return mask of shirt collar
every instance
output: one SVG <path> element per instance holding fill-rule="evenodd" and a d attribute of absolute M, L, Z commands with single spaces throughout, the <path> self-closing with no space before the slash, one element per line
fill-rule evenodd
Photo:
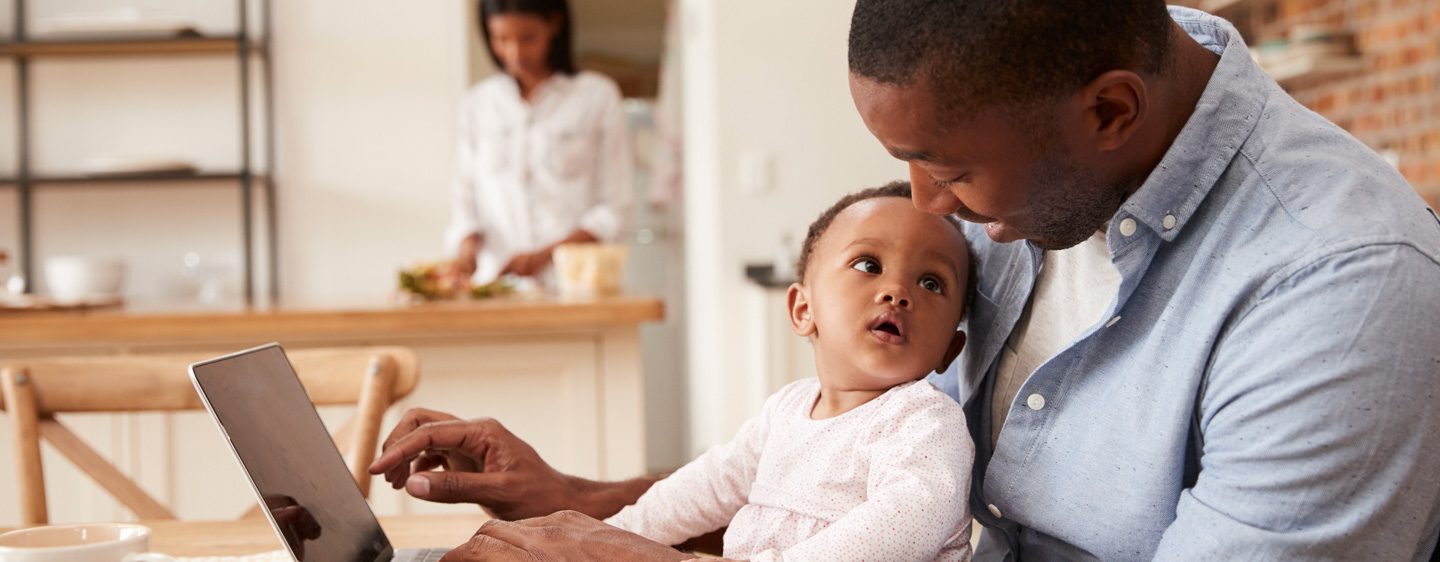
<path fill-rule="evenodd" d="M 531 105 L 553 92 L 566 92 L 575 79 L 575 75 L 556 71 L 548 78 L 540 83 L 532 94 L 530 100 Z M 501 73 L 507 86 L 507 90 L 515 99 L 520 100 L 520 91 L 518 81 L 512 75 Z"/>
<path fill-rule="evenodd" d="M 1264 103 L 1266 89 L 1273 84 L 1269 76 L 1251 59 L 1249 51 L 1238 31 L 1228 21 L 1197 10 L 1172 6 L 1170 12 L 1173 19 L 1196 41 L 1221 57 L 1193 113 L 1160 162 L 1142 185 L 1122 206 L 1117 216 L 1128 215 L 1152 230 L 1167 241 L 1173 240 L 1194 213 L 1256 126 Z"/>

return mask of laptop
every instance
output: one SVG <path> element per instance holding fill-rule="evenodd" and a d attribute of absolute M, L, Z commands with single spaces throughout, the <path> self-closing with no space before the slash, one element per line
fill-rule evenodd
<path fill-rule="evenodd" d="M 243 469 L 267 517 L 293 560 L 300 562 L 416 562 L 439 559 L 448 549 L 393 549 L 279 344 L 271 344 L 190 365 L 189 373 L 199 395 Z"/>

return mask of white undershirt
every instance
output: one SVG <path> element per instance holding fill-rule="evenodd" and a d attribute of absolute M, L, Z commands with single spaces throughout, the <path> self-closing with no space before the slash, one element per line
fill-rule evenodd
<path fill-rule="evenodd" d="M 1105 230 L 1100 230 L 1094 236 L 1067 250 L 1047 251 L 1028 307 L 1005 345 L 997 372 L 995 391 L 992 398 L 992 443 L 997 443 L 1004 422 L 1020 388 L 1034 371 L 1100 320 L 1118 291 L 1122 277 L 1111 261 L 1112 257 L 1107 247 Z"/>

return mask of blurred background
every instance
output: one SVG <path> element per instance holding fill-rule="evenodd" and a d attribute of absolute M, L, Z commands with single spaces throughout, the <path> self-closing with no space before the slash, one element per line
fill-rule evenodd
<path fill-rule="evenodd" d="M 386 302 L 395 290 L 395 271 L 416 261 L 444 257 L 459 103 L 467 86 L 496 72 L 478 37 L 473 1 L 289 0 L 240 4 L 235 0 L 26 0 L 25 28 L 30 35 L 85 24 L 84 15 L 133 13 L 225 42 L 188 52 L 82 52 L 17 59 L 18 43 L 0 43 L 0 250 L 9 256 L 0 278 L 23 274 L 34 292 L 48 289 L 38 264 L 52 255 L 118 257 L 129 269 L 122 296 L 131 306 L 232 306 L 251 300 L 260 305 L 325 306 Z M 643 326 L 647 467 L 669 470 L 729 437 L 781 384 L 814 374 L 808 344 L 792 335 L 783 313 L 783 286 L 763 268 L 793 261 L 806 225 L 841 194 L 906 176 L 906 167 L 879 148 L 853 109 L 846 82 L 846 41 L 852 0 L 571 0 L 580 66 L 607 73 L 622 86 L 635 147 L 637 219 L 623 241 L 632 248 L 626 290 L 664 299 L 667 319 Z M 1440 189 L 1440 0 L 1196 0 L 1180 3 L 1215 12 L 1237 23 L 1258 59 L 1296 99 L 1352 133 L 1392 163 L 1433 206 Z M 14 0 L 0 1 L 0 39 L 15 36 Z M 258 48 L 243 63 L 235 45 L 242 23 Z M 0 461 L 0 491 L 13 482 L 8 462 Z M 13 180 L 27 164 L 28 197 Z M 12 510 L 0 509 L 0 528 L 14 523 Z M 123 177 L 137 162 L 150 172 Z"/>

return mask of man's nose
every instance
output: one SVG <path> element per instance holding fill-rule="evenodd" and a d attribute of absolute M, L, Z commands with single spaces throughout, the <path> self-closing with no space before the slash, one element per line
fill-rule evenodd
<path fill-rule="evenodd" d="M 912 191 L 912 200 L 916 208 L 928 213 L 940 215 L 948 215 L 954 213 L 961 205 L 960 201 L 949 190 L 938 187 L 933 182 L 928 172 L 913 163 L 909 167 Z"/>

